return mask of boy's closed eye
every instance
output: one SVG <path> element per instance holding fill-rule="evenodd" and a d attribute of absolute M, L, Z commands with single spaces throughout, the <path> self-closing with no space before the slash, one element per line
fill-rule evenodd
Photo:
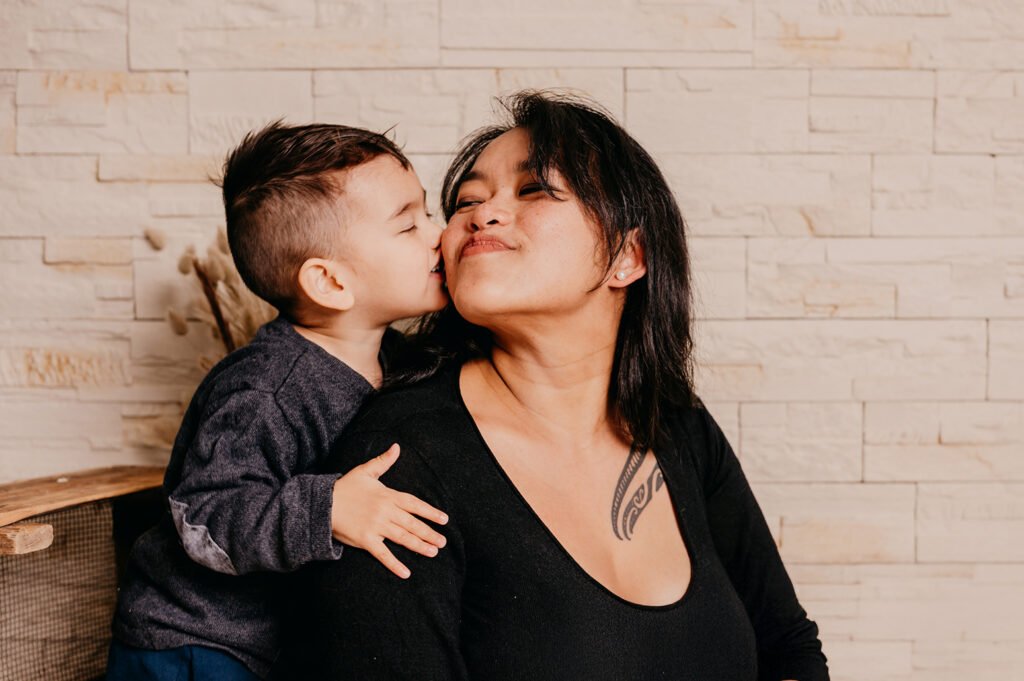
<path fill-rule="evenodd" d="M 409 233 L 417 231 L 418 226 L 415 222 L 409 226 L 405 229 L 401 230 L 400 234 L 401 233 Z M 429 212 L 425 212 L 424 214 L 428 221 L 432 221 L 434 215 Z"/>

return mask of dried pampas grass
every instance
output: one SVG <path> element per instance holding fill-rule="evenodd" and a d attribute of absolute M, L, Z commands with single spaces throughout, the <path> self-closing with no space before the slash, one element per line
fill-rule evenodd
<path fill-rule="evenodd" d="M 206 372 L 225 355 L 251 341 L 259 327 L 276 317 L 276 310 L 249 290 L 242 281 L 235 267 L 229 251 L 226 231 L 219 229 L 215 240 L 206 250 L 205 258 L 198 257 L 196 247 L 189 246 L 178 260 L 178 269 L 183 275 L 192 276 L 198 290 L 188 315 L 209 327 L 212 336 L 220 341 L 224 351 L 214 356 L 203 354 L 198 359 L 199 366 Z M 168 321 L 175 333 L 183 335 L 182 328 L 188 331 L 184 316 L 173 310 L 168 310 Z"/>
<path fill-rule="evenodd" d="M 153 228 L 147 228 L 144 232 L 145 239 L 154 250 L 159 251 L 163 250 L 166 245 L 166 236 L 163 231 Z"/>
<path fill-rule="evenodd" d="M 166 319 L 173 332 L 181 337 L 195 332 L 188 320 L 195 320 L 208 329 L 213 338 L 220 341 L 220 350 L 211 354 L 202 351 L 197 358 L 197 365 L 205 373 L 231 351 L 250 342 L 262 325 L 277 316 L 276 310 L 249 290 L 241 280 L 230 254 L 226 231 L 222 228 L 217 231 L 215 239 L 205 250 L 205 257 L 200 258 L 195 245 L 188 245 L 177 261 L 177 270 L 189 280 L 194 292 L 193 298 L 187 310 L 168 309 Z M 170 421 L 167 414 L 146 424 L 146 436 L 140 440 L 141 446 L 169 448 L 173 445 L 180 416 Z M 147 230 L 144 237 L 154 250 L 162 250 L 166 245 L 166 235 L 156 230 Z M 182 394 L 178 406 L 183 415 L 192 396 L 190 391 Z M 174 428 L 167 427 L 173 422 Z"/>

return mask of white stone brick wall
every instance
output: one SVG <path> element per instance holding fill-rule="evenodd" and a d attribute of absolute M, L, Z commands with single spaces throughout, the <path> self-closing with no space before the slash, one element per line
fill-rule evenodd
<path fill-rule="evenodd" d="M 182 309 L 193 295 L 176 262 L 189 243 L 204 250 L 222 219 L 218 191 L 207 180 L 242 132 L 279 117 L 394 128 L 434 198 L 449 154 L 463 135 L 490 120 L 492 95 L 522 87 L 573 87 L 597 97 L 658 158 L 687 216 L 699 299 L 699 387 L 741 459 L 807 609 L 819 625 L 835 679 L 849 681 L 1024 680 L 1024 2 L 1009 0 L 529 0 L 517 3 L 461 0 L 304 0 L 212 2 L 197 0 L 2 0 L 0 10 L 0 482 L 113 463 L 163 463 L 184 400 L 201 377 L 196 357 L 216 347 L 202 323 L 191 321 L 189 336 L 175 336 L 165 319 L 169 307 Z M 166 235 L 163 251 L 150 247 L 147 229 Z"/>

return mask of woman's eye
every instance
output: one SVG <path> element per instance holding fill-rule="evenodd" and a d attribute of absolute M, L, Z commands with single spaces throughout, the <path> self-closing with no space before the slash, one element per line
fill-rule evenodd
<path fill-rule="evenodd" d="M 539 184 L 536 183 L 523 186 L 520 190 L 520 195 L 534 193 L 539 191 L 543 191 L 543 186 Z"/>
<path fill-rule="evenodd" d="M 455 206 L 455 210 L 457 211 L 470 206 L 474 205 L 479 202 L 475 200 L 467 199 L 461 199 L 456 202 Z"/>

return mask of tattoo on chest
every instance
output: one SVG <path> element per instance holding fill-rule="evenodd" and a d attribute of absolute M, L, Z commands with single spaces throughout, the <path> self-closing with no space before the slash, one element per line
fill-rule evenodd
<path fill-rule="evenodd" d="M 631 540 L 638 519 L 653 497 L 664 485 L 664 477 L 657 463 L 639 486 L 629 494 L 646 455 L 646 450 L 634 446 L 620 475 L 614 492 L 611 513 L 612 526 L 617 539 L 625 541 Z"/>

